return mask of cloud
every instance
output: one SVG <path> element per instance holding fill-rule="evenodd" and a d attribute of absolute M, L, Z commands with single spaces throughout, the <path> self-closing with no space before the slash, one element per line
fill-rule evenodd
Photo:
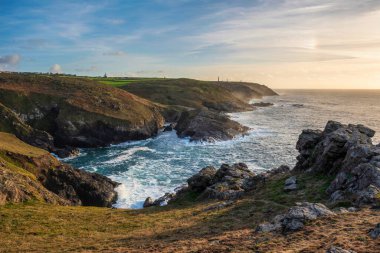
<path fill-rule="evenodd" d="M 0 64 L 6 65 L 10 65 L 13 66 L 18 64 L 21 60 L 21 56 L 17 54 L 14 54 L 10 55 L 0 56 Z"/>
<path fill-rule="evenodd" d="M 0 70 L 11 70 L 15 68 L 20 62 L 21 60 L 21 56 L 17 54 L 10 54 L 12 55 L 8 55 L 0 56 Z"/>
<path fill-rule="evenodd" d="M 108 56 L 123 56 L 127 55 L 127 53 L 123 51 L 119 50 L 117 51 L 112 51 L 104 52 L 103 55 Z"/>
<path fill-rule="evenodd" d="M 123 19 L 119 19 L 113 18 L 115 19 L 105 19 L 105 23 L 111 25 L 120 25 L 125 23 L 125 20 Z"/>
<path fill-rule="evenodd" d="M 59 74 L 63 72 L 62 69 L 62 68 L 59 64 L 55 64 L 51 66 L 49 70 L 49 72 L 55 74 Z"/>

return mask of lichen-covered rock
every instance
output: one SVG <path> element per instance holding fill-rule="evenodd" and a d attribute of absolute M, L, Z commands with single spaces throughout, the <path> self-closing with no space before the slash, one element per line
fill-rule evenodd
<path fill-rule="evenodd" d="M 277 215 L 271 223 L 264 223 L 259 225 L 256 230 L 258 232 L 268 232 L 277 231 L 286 233 L 299 230 L 303 228 L 306 222 L 317 219 L 317 218 L 327 216 L 332 216 L 336 214 L 330 210 L 322 204 L 318 203 L 312 203 L 304 202 L 302 203 L 297 203 L 297 206 L 291 207 L 286 214 L 282 215 Z"/>
<path fill-rule="evenodd" d="M 326 191 L 330 194 L 330 199 L 332 202 L 345 201 L 347 200 L 352 201 L 357 205 L 372 204 L 377 202 L 380 191 L 380 147 L 373 145 L 371 139 L 376 132 L 362 125 L 345 125 L 330 120 L 323 131 L 304 130 L 300 136 L 297 144 L 297 148 L 300 154 L 297 158 L 298 161 L 295 167 L 295 171 L 308 171 L 318 173 L 325 173 L 336 177 Z"/>

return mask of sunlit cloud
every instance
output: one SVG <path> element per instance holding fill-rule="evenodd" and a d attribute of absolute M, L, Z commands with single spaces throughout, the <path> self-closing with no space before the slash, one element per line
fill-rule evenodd
<path fill-rule="evenodd" d="M 169 77 L 190 77 L 202 79 L 214 79 L 222 74 L 231 79 L 264 82 L 273 87 L 318 87 L 324 82 L 341 87 L 362 87 L 364 82 L 370 87 L 378 84 L 378 68 L 380 61 L 380 30 L 377 25 L 380 18 L 380 1 L 374 0 L 296 0 L 204 1 L 186 0 L 180 1 L 162 0 L 129 2 L 117 0 L 110 1 L 69 1 L 40 4 L 35 3 L 35 7 L 19 4 L 12 8 L 6 6 L 7 15 L 0 16 L 1 28 L 0 55 L 10 55 L 16 51 L 26 59 L 36 59 L 16 64 L 11 68 L 26 71 L 42 71 L 58 61 L 65 66 L 65 72 L 72 73 L 80 72 L 92 75 L 101 75 L 105 72 L 112 73 L 142 75 L 157 75 L 161 69 L 165 69 L 165 75 Z"/>

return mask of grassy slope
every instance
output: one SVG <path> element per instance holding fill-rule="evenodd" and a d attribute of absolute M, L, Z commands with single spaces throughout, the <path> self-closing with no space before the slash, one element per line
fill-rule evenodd
<path fill-rule="evenodd" d="M 27 156 L 30 157 L 38 157 L 49 154 L 47 151 L 34 147 L 23 142 L 14 136 L 14 135 L 2 132 L 0 132 L 0 149 L 1 151 L 14 153 Z"/>
<path fill-rule="evenodd" d="M 239 111 L 251 109 L 247 102 L 235 96 L 233 92 L 214 82 L 201 81 L 189 79 L 161 79 L 157 80 L 147 80 L 137 81 L 124 86 L 122 88 L 132 93 L 158 103 L 166 105 L 177 105 L 195 108 L 198 108 L 204 106 L 209 107 L 208 104 L 221 105 L 225 104 L 229 106 L 231 111 Z"/>
<path fill-rule="evenodd" d="M 117 89 L 103 85 L 99 85 L 98 83 L 87 78 L 64 77 L 58 76 L 49 76 L 29 74 L 0 73 L 0 93 L 5 95 L 0 97 L 1 101 L 7 106 L 18 111 L 27 111 L 31 102 L 24 97 L 31 97 L 33 101 L 37 101 L 42 104 L 50 104 L 65 102 L 74 107 L 79 108 L 89 113 L 93 113 L 107 117 L 124 120 L 132 122 L 147 120 L 152 118 L 155 105 L 148 101 L 120 89 Z"/>
<path fill-rule="evenodd" d="M 37 165 L 39 164 L 46 169 L 54 169 L 60 163 L 46 151 L 27 144 L 23 142 L 11 134 L 0 132 L 0 205 L 1 205 L 9 201 L 16 202 L 21 202 L 30 200 L 34 200 L 40 202 L 59 203 L 64 204 L 64 200 L 59 197 L 42 186 L 37 179 L 37 172 L 41 170 Z"/>
<path fill-rule="evenodd" d="M 289 175 L 283 175 L 271 181 L 255 192 L 250 194 L 233 205 L 221 210 L 204 211 L 204 209 L 214 204 L 214 202 L 193 202 L 195 196 L 189 196 L 169 206 L 148 208 L 143 210 L 123 210 L 87 207 L 65 207 L 34 203 L 18 204 L 0 207 L 0 244 L 4 252 L 36 251 L 49 252 L 150 252 L 245 252 L 249 251 L 266 252 L 325 252 L 326 248 L 332 244 L 361 252 L 374 252 L 378 244 L 367 235 L 368 228 L 374 227 L 380 217 L 378 212 L 365 209 L 357 213 L 342 214 L 336 217 L 311 222 L 304 230 L 287 236 L 267 234 L 257 234 L 253 232 L 257 224 L 274 216 L 300 200 L 323 201 L 325 188 L 330 179 L 325 177 L 315 177 L 312 184 L 307 184 L 312 178 L 299 176 L 301 190 L 296 193 L 284 193 L 282 189 L 284 180 Z M 362 219 L 357 219 L 359 214 Z"/>

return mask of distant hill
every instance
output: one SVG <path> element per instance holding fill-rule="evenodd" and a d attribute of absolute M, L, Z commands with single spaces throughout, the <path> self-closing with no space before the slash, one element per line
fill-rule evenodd
<path fill-rule="evenodd" d="M 123 86 L 119 85 L 122 89 L 139 96 L 164 105 L 172 105 L 189 107 L 194 108 L 206 107 L 210 109 L 215 109 L 219 111 L 232 112 L 252 110 L 252 106 L 247 103 L 254 98 L 260 98 L 264 96 L 270 96 L 277 95 L 273 90 L 263 85 L 251 83 L 235 82 L 226 82 L 200 81 L 192 79 L 181 79 L 171 79 L 135 80 Z"/>

